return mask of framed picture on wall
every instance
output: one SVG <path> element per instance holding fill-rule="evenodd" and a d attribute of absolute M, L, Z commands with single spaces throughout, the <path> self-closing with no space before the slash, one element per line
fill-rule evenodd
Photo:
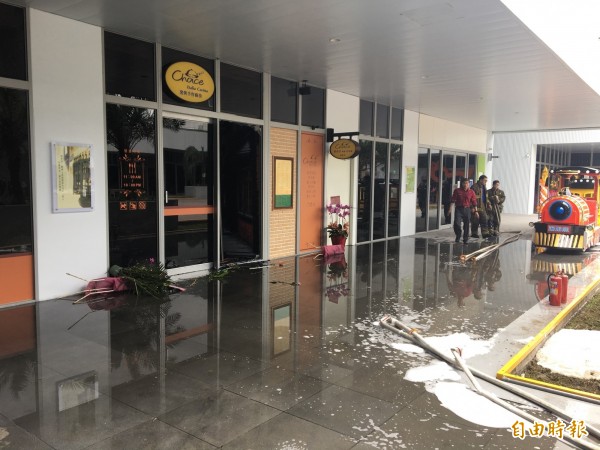
<path fill-rule="evenodd" d="M 55 142 L 51 143 L 52 190 L 52 209 L 54 213 L 69 212 L 79 212 L 92 211 L 94 207 L 94 197 L 92 147 L 86 144 L 60 143 Z"/>
<path fill-rule="evenodd" d="M 288 209 L 293 207 L 293 158 L 277 157 L 273 157 L 273 209 Z"/>

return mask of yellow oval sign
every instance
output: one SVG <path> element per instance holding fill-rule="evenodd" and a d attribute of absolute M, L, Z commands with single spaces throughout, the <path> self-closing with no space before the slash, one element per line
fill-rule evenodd
<path fill-rule="evenodd" d="M 350 159 L 355 157 L 359 154 L 360 148 L 359 143 L 353 140 L 349 139 L 338 139 L 331 144 L 330 149 L 330 154 L 334 157 L 338 159 Z"/>
<path fill-rule="evenodd" d="M 173 94 L 184 101 L 196 103 L 204 102 L 208 100 L 213 96 L 215 88 L 214 81 L 208 72 L 203 68 L 193 63 L 187 62 L 175 62 L 166 69 L 164 77 L 168 88 Z"/>

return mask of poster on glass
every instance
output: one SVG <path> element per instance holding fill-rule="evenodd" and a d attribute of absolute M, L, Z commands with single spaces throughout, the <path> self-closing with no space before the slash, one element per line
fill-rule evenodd
<path fill-rule="evenodd" d="M 92 145 L 83 144 L 63 143 L 52 142 L 51 146 L 52 164 L 52 192 L 53 198 L 52 207 L 54 213 L 69 212 L 79 212 L 92 211 L 94 206 L 94 192 L 92 166 Z"/>

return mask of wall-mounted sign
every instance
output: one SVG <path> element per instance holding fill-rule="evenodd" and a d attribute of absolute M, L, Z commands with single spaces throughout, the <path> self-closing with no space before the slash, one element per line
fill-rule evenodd
<path fill-rule="evenodd" d="M 360 149 L 359 143 L 353 140 L 349 139 L 338 139 L 331 144 L 330 149 L 330 154 L 334 157 L 338 159 L 350 159 L 358 156 Z"/>
<path fill-rule="evenodd" d="M 164 77 L 168 88 L 173 94 L 184 101 L 196 103 L 204 102 L 208 100 L 213 96 L 215 88 L 214 82 L 210 74 L 203 68 L 191 62 L 177 62 L 172 64 L 166 69 Z"/>

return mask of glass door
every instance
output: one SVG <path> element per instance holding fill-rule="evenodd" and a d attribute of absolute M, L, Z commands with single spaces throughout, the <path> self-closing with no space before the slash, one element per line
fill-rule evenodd
<path fill-rule="evenodd" d="M 419 148 L 418 152 L 417 181 L 417 194 L 416 217 L 416 223 L 415 228 L 417 232 L 427 231 L 428 203 L 429 181 L 429 149 Z"/>
<path fill-rule="evenodd" d="M 430 152 L 429 186 L 428 205 L 428 224 L 429 222 L 428 230 L 435 230 L 439 228 L 440 198 L 440 171 L 441 153 L 439 150 L 431 149 Z"/>
<path fill-rule="evenodd" d="M 439 216 L 441 221 L 440 226 L 446 226 L 452 224 L 451 209 L 450 207 L 453 190 L 454 170 L 454 165 L 455 159 L 454 154 L 444 153 L 442 157 L 442 173 L 441 196 L 441 200 L 444 213 Z"/>
<path fill-rule="evenodd" d="M 164 179 L 164 265 L 173 274 L 202 269 L 214 262 L 215 246 L 214 220 L 214 126 L 211 120 L 202 118 L 184 119 L 173 117 L 163 117 L 163 151 L 162 155 Z"/>

